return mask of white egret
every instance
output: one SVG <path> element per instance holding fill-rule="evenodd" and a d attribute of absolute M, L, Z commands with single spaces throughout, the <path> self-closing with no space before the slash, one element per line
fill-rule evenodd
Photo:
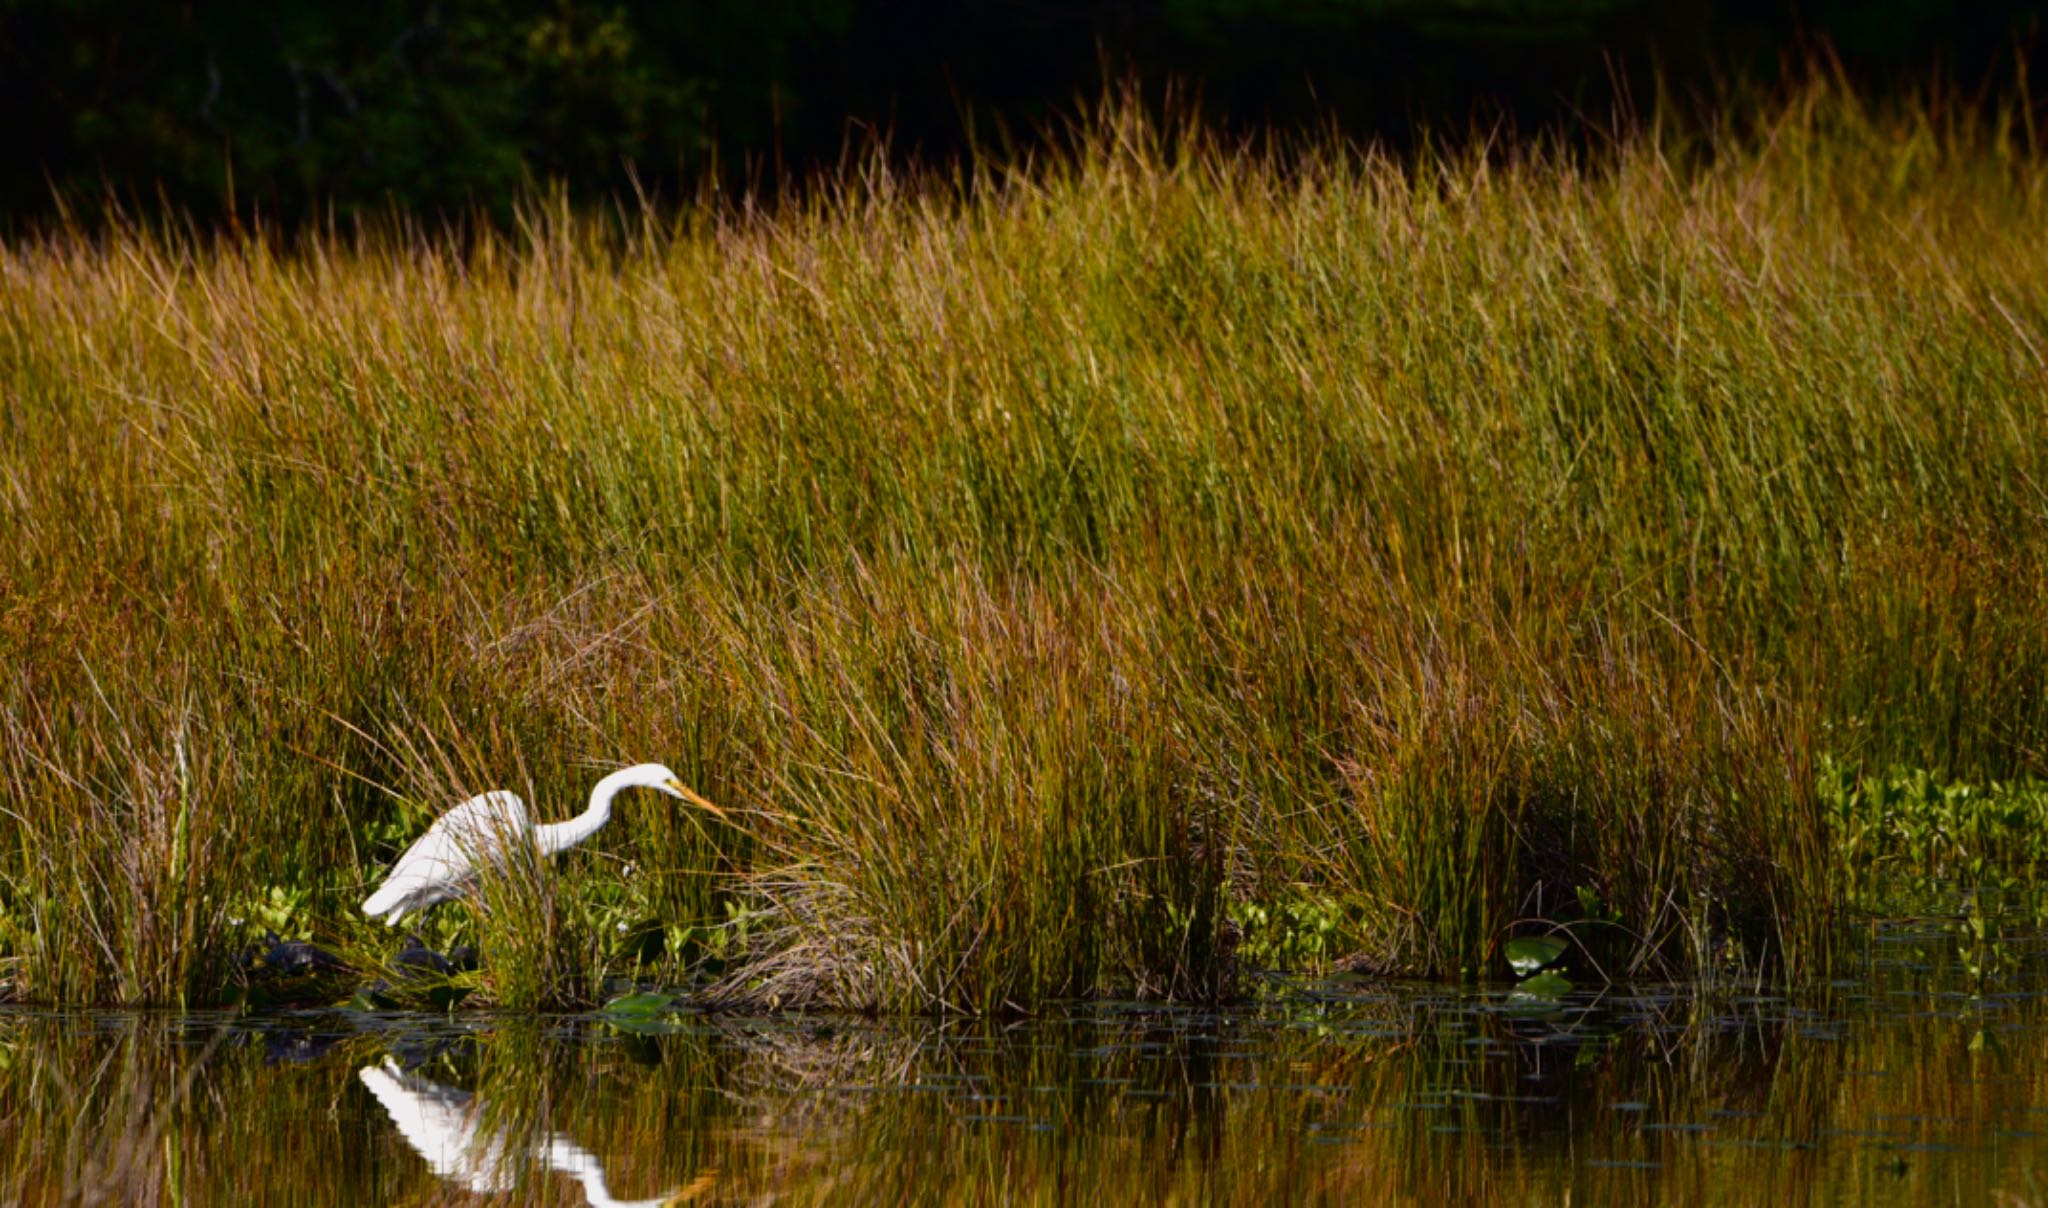
<path fill-rule="evenodd" d="M 514 843 L 529 842 L 543 858 L 572 848 L 592 835 L 610 819 L 612 799 L 624 788 L 653 788 L 702 808 L 722 818 L 727 815 L 719 807 L 682 784 L 672 771 L 660 764 L 641 764 L 610 774 L 596 783 L 584 813 L 563 823 L 534 825 L 520 796 L 507 791 L 486 792 L 448 809 L 397 861 L 383 883 L 361 906 L 365 913 L 395 926 L 403 916 L 459 896 L 476 874 L 479 863 L 501 860 Z"/>
<path fill-rule="evenodd" d="M 520 1184 L 527 1169 L 551 1169 L 568 1174 L 582 1185 L 587 1201 L 596 1208 L 635 1208 L 672 1202 L 670 1196 L 638 1201 L 617 1200 L 611 1193 L 598 1158 L 563 1134 L 548 1132 L 519 1143 L 507 1129 L 487 1126 L 481 1103 L 470 1094 L 405 1072 L 387 1057 L 381 1065 L 364 1066 L 358 1077 L 375 1096 L 407 1142 L 439 1177 L 482 1195 L 499 1195 L 532 1191 Z"/>

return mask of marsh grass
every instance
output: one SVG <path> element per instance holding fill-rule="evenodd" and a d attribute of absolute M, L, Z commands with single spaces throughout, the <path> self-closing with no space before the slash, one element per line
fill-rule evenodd
<path fill-rule="evenodd" d="M 9 747 L 35 756 L 10 765 L 5 774 L 10 797 L 42 805 L 32 823 L 20 814 L 0 933 L 11 958 L 5 970 L 17 994 L 36 1001 L 198 1004 L 211 1001 L 225 985 L 233 938 L 226 916 L 244 859 L 235 838 L 237 768 L 233 749 L 210 732 L 209 719 L 180 685 L 153 685 L 154 692 L 125 693 L 119 705 L 98 692 L 77 707 L 101 715 L 74 729 L 48 715 L 7 718 Z"/>
<path fill-rule="evenodd" d="M 1112 104 L 1037 164 L 907 179 L 876 164 L 773 209 L 584 215 L 538 200 L 517 230 L 198 234 L 161 221 L 18 237 L 0 250 L 0 806 L 0 956 L 14 994 L 46 1002 L 204 999 L 250 901 L 292 903 L 300 929 L 373 943 L 354 906 L 431 813 L 480 788 L 513 787 L 552 820 L 581 805 L 594 767 L 659 758 L 743 820 L 730 828 L 629 805 L 587 849 L 501 889 L 525 929 L 484 927 L 507 1003 L 584 1000 L 609 975 L 678 980 L 707 969 L 739 1001 L 992 1011 L 1108 989 L 1204 998 L 1230 990 L 1235 905 L 1309 903 L 1354 965 L 1452 975 L 1494 972 L 1506 937 L 1568 924 L 1602 970 L 1690 976 L 1824 967 L 1843 895 L 1816 776 L 1822 757 L 1973 780 L 2041 773 L 2048 748 L 2048 407 L 2048 177 L 2023 114 L 1931 98 L 1878 108 L 1824 78 L 1776 97 L 1738 96 L 1720 130 L 1650 124 L 1577 151 L 1546 143 L 1398 159 L 1331 143 L 1257 154 Z M 392 729 L 462 752 L 454 777 L 414 759 Z"/>

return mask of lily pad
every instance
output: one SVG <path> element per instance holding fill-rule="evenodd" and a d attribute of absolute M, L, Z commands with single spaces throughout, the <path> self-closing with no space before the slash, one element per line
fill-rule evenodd
<path fill-rule="evenodd" d="M 646 1021 L 666 1013 L 675 1008 L 674 1000 L 668 995 L 656 992 L 642 991 L 619 996 L 608 1001 L 601 1009 L 602 1014 L 624 1021 Z"/>
<path fill-rule="evenodd" d="M 1568 945 L 1564 939 L 1552 935 L 1518 937 L 1507 941 L 1504 947 L 1504 954 L 1517 977 L 1528 977 L 1557 961 L 1564 953 Z"/>
<path fill-rule="evenodd" d="M 1574 988 L 1570 979 L 1556 972 L 1544 972 L 1531 977 L 1517 985 L 1516 992 L 1521 994 L 1545 998 L 1559 998 Z"/>
<path fill-rule="evenodd" d="M 375 986 L 366 986 L 357 990 L 346 1003 L 346 1009 L 364 1012 L 375 1012 L 396 1009 L 401 1005 Z"/>

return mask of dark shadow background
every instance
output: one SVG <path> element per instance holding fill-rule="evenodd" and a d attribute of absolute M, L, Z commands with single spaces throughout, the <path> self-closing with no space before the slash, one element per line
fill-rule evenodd
<path fill-rule="evenodd" d="M 1283 131 L 1334 123 L 1355 137 L 1402 144 L 1424 125 L 1456 133 L 1478 121 L 1528 132 L 1579 114 L 1604 117 L 1624 91 L 1639 110 L 1656 94 L 1709 99 L 1731 78 L 1772 82 L 1821 51 L 1873 93 L 1944 83 L 2013 97 L 2027 52 L 2040 42 L 2048 0 L 1822 0 L 1800 5 L 1749 0 L 790 0 L 784 3 L 503 0 L 120 3 L 104 0 L 0 0 L 0 216 L 12 221 L 52 214 L 58 195 L 89 215 L 111 196 L 145 209 L 167 202 L 204 219 L 257 211 L 282 220 L 392 206 L 416 213 L 507 213 L 512 200 L 537 181 L 558 181 L 584 199 L 650 191 L 670 198 L 711 178 L 728 190 L 768 190 L 818 172 L 885 131 L 895 154 L 933 162 L 968 144 L 1017 148 L 1115 82 L 1134 82 L 1156 100 L 1169 83 L 1224 127 Z"/>

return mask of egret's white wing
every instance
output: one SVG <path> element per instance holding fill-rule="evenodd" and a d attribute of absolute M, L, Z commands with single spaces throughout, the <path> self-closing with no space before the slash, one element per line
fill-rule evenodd
<path fill-rule="evenodd" d="M 478 1116 L 470 1094 L 421 1078 L 405 1075 L 388 1057 L 382 1065 L 364 1066 L 358 1078 L 373 1092 L 404 1138 L 437 1176 L 462 1184 L 481 1194 L 514 1190 L 514 1183 L 504 1165 L 499 1138 L 478 1138 Z"/>
<path fill-rule="evenodd" d="M 476 860 L 500 850 L 508 837 L 526 832 L 529 820 L 523 800 L 509 791 L 492 791 L 468 799 L 445 812 L 398 858 L 382 885 L 363 905 L 364 912 L 374 917 L 396 909 L 401 913 L 453 897 L 474 872 Z"/>

